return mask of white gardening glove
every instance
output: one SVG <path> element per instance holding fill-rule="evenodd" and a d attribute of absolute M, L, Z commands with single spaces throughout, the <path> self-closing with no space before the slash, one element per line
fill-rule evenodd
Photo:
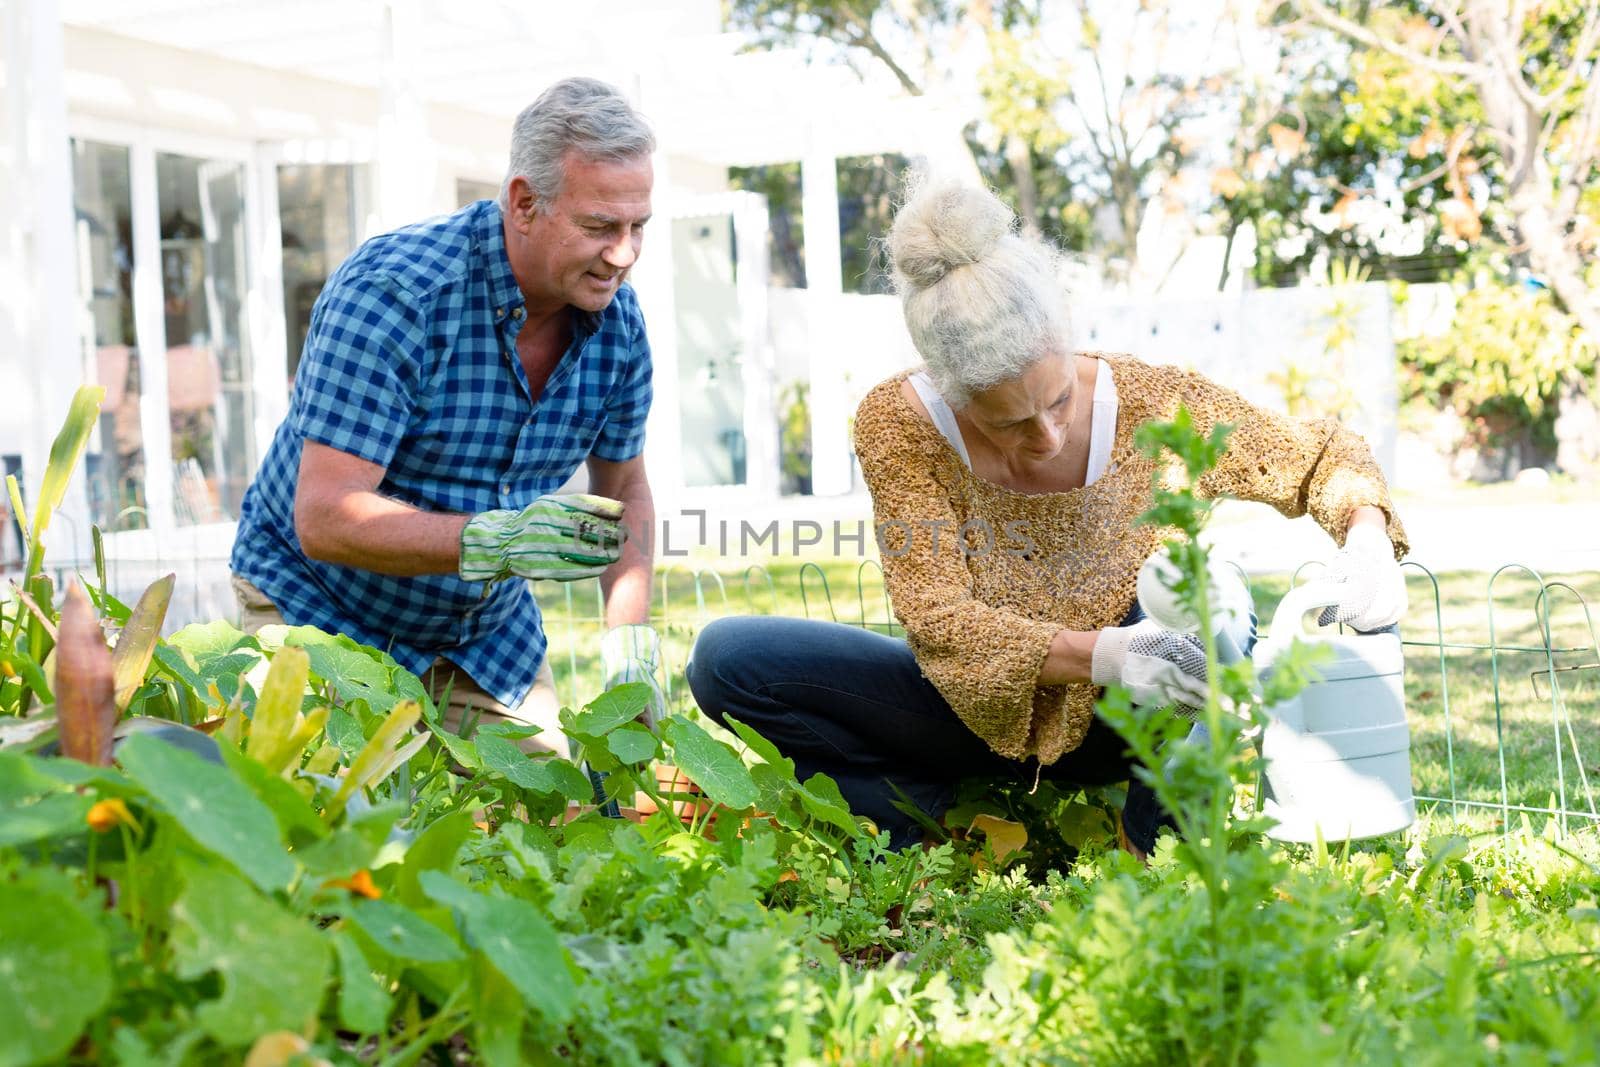
<path fill-rule="evenodd" d="M 607 690 L 619 685 L 636 682 L 647 684 L 653 692 L 642 719 L 652 729 L 665 715 L 666 701 L 658 679 L 661 657 L 659 635 L 648 624 L 625 624 L 611 628 L 602 637 L 600 655 L 603 687 Z"/>
<path fill-rule="evenodd" d="M 1131 626 L 1105 628 L 1100 631 L 1092 653 L 1091 680 L 1098 685 L 1120 685 L 1128 689 L 1135 705 L 1156 707 L 1172 705 L 1187 715 L 1205 704 L 1207 695 L 1207 667 L 1203 647 L 1198 637 L 1164 628 L 1152 620 L 1144 620 Z"/>
<path fill-rule="evenodd" d="M 1325 578 L 1340 585 L 1342 590 L 1339 602 L 1324 609 L 1318 620 L 1319 625 L 1329 625 L 1335 622 L 1346 624 L 1360 631 L 1374 631 L 1398 622 L 1404 615 L 1408 605 L 1407 592 L 1403 574 L 1394 556 L 1393 546 L 1383 531 L 1376 526 L 1363 524 L 1349 530 L 1344 546 L 1330 562 Z"/>

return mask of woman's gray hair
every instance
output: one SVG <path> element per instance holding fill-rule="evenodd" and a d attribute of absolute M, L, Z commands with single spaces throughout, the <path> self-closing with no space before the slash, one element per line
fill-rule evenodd
<path fill-rule="evenodd" d="M 554 83 L 516 117 L 513 128 L 508 171 L 498 198 L 503 211 L 509 209 L 509 186 L 516 176 L 527 180 L 536 194 L 536 208 L 546 205 L 559 195 L 565 177 L 564 163 L 567 152 L 575 152 L 589 160 L 612 162 L 628 161 L 652 154 L 656 146 L 654 135 L 643 118 L 616 88 L 593 78 L 573 77 Z"/>
<path fill-rule="evenodd" d="M 1015 215 L 987 188 L 952 180 L 912 176 L 886 241 L 891 276 L 911 338 L 940 394 L 954 407 L 966 407 L 974 393 L 1016 377 L 1044 355 L 1073 351 L 1067 293 L 1060 277 L 1061 254 L 1051 243 L 1015 233 Z"/>

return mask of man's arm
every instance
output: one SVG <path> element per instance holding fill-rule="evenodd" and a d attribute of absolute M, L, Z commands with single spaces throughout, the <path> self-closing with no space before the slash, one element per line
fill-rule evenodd
<path fill-rule="evenodd" d="M 458 573 L 461 535 L 470 515 L 422 511 L 377 493 L 385 473 L 384 467 L 307 439 L 303 446 L 295 503 L 295 526 L 302 550 L 311 559 L 397 576 Z"/>
<path fill-rule="evenodd" d="M 647 622 L 650 605 L 653 559 L 654 505 L 642 455 L 620 462 L 607 461 L 591 455 L 587 461 L 589 492 L 621 501 L 625 507 L 622 522 L 629 534 L 620 559 L 603 573 L 600 580 L 605 602 L 606 627 Z"/>

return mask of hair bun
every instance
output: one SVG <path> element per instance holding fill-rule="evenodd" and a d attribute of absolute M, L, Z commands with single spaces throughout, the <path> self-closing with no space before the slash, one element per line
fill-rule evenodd
<path fill-rule="evenodd" d="M 1011 230 L 1015 215 L 989 189 L 952 180 L 926 181 L 912 188 L 890 230 L 887 243 L 892 267 L 911 287 L 925 288 L 936 284 L 955 268 L 975 263 L 988 255 Z"/>

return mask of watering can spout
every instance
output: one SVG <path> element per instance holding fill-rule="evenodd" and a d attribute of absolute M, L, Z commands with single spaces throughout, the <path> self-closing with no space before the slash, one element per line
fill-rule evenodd
<path fill-rule="evenodd" d="M 1308 613 L 1339 601 L 1336 583 L 1313 582 L 1288 592 L 1275 611 L 1269 635 L 1257 645 L 1253 655 L 1259 676 L 1268 679 L 1296 642 L 1322 650 L 1316 679 L 1294 697 L 1269 709 L 1269 721 L 1262 738 L 1264 812 L 1278 823 L 1268 834 L 1275 839 L 1301 842 L 1353 840 L 1395 832 L 1414 822 L 1415 808 L 1410 779 L 1409 738 L 1403 691 L 1403 651 L 1397 634 L 1339 634 L 1307 623 Z"/>

